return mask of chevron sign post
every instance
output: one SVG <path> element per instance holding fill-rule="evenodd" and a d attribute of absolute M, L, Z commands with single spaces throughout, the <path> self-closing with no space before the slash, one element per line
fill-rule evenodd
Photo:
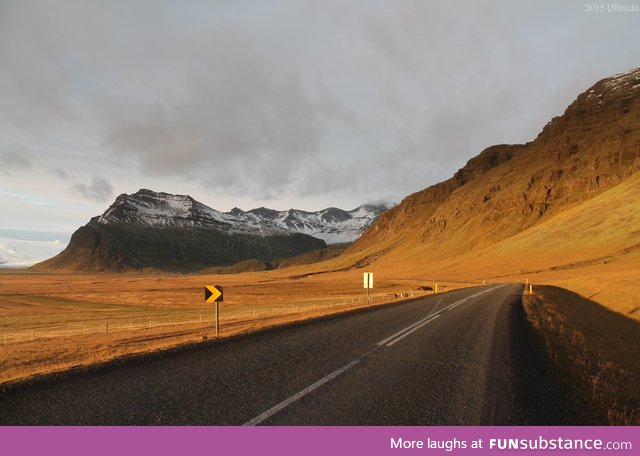
<path fill-rule="evenodd" d="M 223 301 L 223 287 L 220 285 L 206 285 L 204 290 L 204 294 L 205 302 L 210 303 L 215 301 L 215 324 L 216 332 L 215 331 L 216 338 L 219 334 L 219 303 Z"/>

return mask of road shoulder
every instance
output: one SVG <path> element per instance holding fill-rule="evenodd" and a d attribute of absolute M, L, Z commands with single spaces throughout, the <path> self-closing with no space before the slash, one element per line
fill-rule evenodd
<path fill-rule="evenodd" d="M 567 424 L 594 425 L 640 425 L 640 385 L 637 381 L 640 376 L 640 323 L 610 311 L 597 303 L 564 289 L 551 286 L 537 286 L 533 295 L 524 295 L 523 300 L 526 316 L 545 353 L 553 374 L 565 389 L 571 402 L 571 412 L 574 422 Z"/>

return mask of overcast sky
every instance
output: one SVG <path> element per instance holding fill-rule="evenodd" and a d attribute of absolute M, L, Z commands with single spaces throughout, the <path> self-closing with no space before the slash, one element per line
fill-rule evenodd
<path fill-rule="evenodd" d="M 180 1 L 0 0 L 0 237 L 66 241 L 71 232 L 105 210 L 118 194 L 134 192 L 141 188 L 189 195 L 218 210 L 264 206 L 281 210 L 293 207 L 312 211 L 334 205 L 348 210 L 366 202 L 399 201 L 405 196 L 447 178 L 488 145 L 531 141 L 552 116 L 559 115 L 576 96 L 601 78 L 640 66 L 640 13 L 586 13 L 584 1 L 429 1 L 425 0 L 297 1 Z"/>

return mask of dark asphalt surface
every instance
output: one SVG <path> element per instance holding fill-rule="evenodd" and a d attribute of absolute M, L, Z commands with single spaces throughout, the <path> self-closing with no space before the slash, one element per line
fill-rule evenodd
<path fill-rule="evenodd" d="M 283 425 L 499 425 L 558 424 L 557 391 L 537 358 L 519 303 L 522 285 L 486 286 L 448 292 L 397 305 L 387 306 L 299 325 L 272 330 L 222 342 L 119 363 L 8 387 L 0 391 L 0 425 L 240 425 L 244 424 Z"/>

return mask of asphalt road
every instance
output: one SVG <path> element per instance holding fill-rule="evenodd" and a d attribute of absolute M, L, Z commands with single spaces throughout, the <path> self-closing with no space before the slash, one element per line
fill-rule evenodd
<path fill-rule="evenodd" d="M 522 285 L 509 284 L 485 286 L 439 294 L 409 302 L 250 335 L 220 343 L 216 343 L 155 356 L 131 360 L 6 388 L 0 392 L 0 425 L 346 425 L 426 425 L 557 424 L 562 420 L 558 412 L 558 392 L 546 373 L 527 332 L 519 302 Z"/>

